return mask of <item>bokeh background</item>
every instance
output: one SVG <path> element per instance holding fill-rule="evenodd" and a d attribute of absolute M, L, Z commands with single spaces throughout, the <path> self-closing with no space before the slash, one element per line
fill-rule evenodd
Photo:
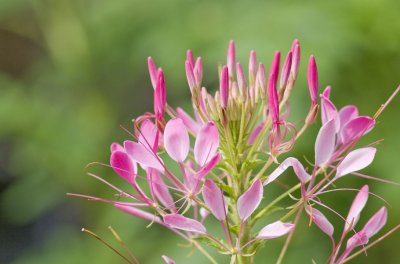
<path fill-rule="evenodd" d="M 156 226 L 146 229 L 146 223 L 115 210 L 112 206 L 66 196 L 67 191 L 109 197 L 113 194 L 108 188 L 85 175 L 85 165 L 93 161 L 108 162 L 109 144 L 127 137 L 118 125 L 129 126 L 131 118 L 152 109 L 152 90 L 147 72 L 146 58 L 151 55 L 166 73 L 168 100 L 171 105 L 189 107 L 189 91 L 185 80 L 184 63 L 186 49 L 191 48 L 196 56 L 202 55 L 205 70 L 204 83 L 210 90 L 217 89 L 217 65 L 225 60 L 229 39 L 236 40 L 238 58 L 247 65 L 249 50 L 256 49 L 259 60 L 269 65 L 275 50 L 288 51 L 294 38 L 299 38 L 302 49 L 302 60 L 299 80 L 292 99 L 293 108 L 291 120 L 298 120 L 308 111 L 309 101 L 306 80 L 306 63 L 308 55 L 315 54 L 318 63 L 321 89 L 328 84 L 333 86 L 333 100 L 339 106 L 354 103 L 359 106 L 361 114 L 372 115 L 400 82 L 400 1 L 392 0 L 280 1 L 240 1 L 160 0 L 154 1 L 112 0 L 0 0 L 0 263 L 26 264 L 31 263 L 124 263 L 117 256 L 98 242 L 80 231 L 81 227 L 89 228 L 118 247 L 107 227 L 113 225 L 142 263 L 161 263 L 160 255 L 165 254 L 182 263 L 206 263 L 203 257 L 184 246 L 184 241 Z M 365 142 L 384 138 L 373 165 L 365 171 L 372 175 L 400 182 L 399 97 L 382 114 L 377 126 Z M 286 263 L 311 263 L 312 258 L 318 263 L 323 263 L 328 254 L 329 240 L 314 226 L 308 228 L 307 219 L 303 219 L 302 226 L 297 232 L 286 259 Z M 341 182 L 358 188 L 369 182 L 372 191 L 385 197 L 391 205 L 386 231 L 400 220 L 399 187 L 349 176 Z M 368 259 L 361 255 L 352 263 L 400 263 L 399 232 L 368 252 Z M 312 159 L 313 142 L 318 129 L 315 125 L 295 148 L 295 157 Z M 328 203 L 345 215 L 355 193 L 341 193 L 325 197 Z M 275 263 L 283 239 L 268 243 L 256 263 Z M 360 220 L 360 227 L 383 203 L 372 197 Z M 109 170 L 100 168 L 95 171 L 110 180 L 117 177 Z M 340 219 L 327 213 L 341 230 Z M 265 199 L 271 199 L 274 195 L 266 192 Z M 222 264 L 228 259 L 220 258 Z"/>

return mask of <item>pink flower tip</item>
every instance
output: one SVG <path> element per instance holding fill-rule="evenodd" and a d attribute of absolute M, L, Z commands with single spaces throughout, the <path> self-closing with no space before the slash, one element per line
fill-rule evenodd
<path fill-rule="evenodd" d="M 220 91 L 221 105 L 223 109 L 226 109 L 227 107 L 229 96 L 229 78 L 228 67 L 226 66 L 225 65 L 222 69 L 220 83 Z"/>
<path fill-rule="evenodd" d="M 317 104 L 318 88 L 318 74 L 317 67 L 315 59 L 313 55 L 311 55 L 309 60 L 308 69 L 308 83 L 312 105 L 313 105 Z"/>

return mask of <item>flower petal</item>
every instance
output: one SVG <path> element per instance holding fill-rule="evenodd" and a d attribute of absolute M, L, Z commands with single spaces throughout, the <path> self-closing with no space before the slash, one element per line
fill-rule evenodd
<path fill-rule="evenodd" d="M 151 188 L 153 192 L 156 197 L 165 207 L 169 209 L 173 212 L 177 211 L 176 210 L 175 204 L 172 196 L 169 191 L 167 186 L 163 180 L 161 178 L 158 172 L 159 171 L 157 171 L 153 169 L 149 169 L 148 172 L 148 180 Z"/>
<path fill-rule="evenodd" d="M 147 212 L 140 209 L 136 208 L 132 206 L 124 205 L 116 203 L 113 205 L 118 209 L 126 213 L 130 214 L 134 216 L 151 222 L 162 223 L 160 218 L 159 217 Z"/>
<path fill-rule="evenodd" d="M 259 233 L 256 238 L 265 239 L 271 239 L 283 236 L 290 232 L 295 226 L 294 224 L 288 223 L 284 223 L 280 221 L 278 221 L 264 227 Z"/>
<path fill-rule="evenodd" d="M 331 159 L 335 149 L 335 135 L 336 133 L 335 128 L 335 124 L 333 119 L 331 119 L 331 120 L 324 124 L 321 128 L 318 134 L 315 145 L 315 165 L 318 166 L 322 166 L 328 164 Z"/>
<path fill-rule="evenodd" d="M 360 214 L 364 207 L 368 199 L 369 191 L 368 185 L 364 185 L 360 190 L 356 196 L 349 211 L 348 215 L 346 219 L 344 230 L 344 233 L 348 231 L 350 227 L 354 227 L 358 221 Z"/>
<path fill-rule="evenodd" d="M 322 124 L 326 124 L 328 122 L 332 119 L 334 120 L 335 126 L 335 131 L 338 132 L 339 132 L 340 128 L 340 120 L 338 112 L 335 106 L 330 100 L 330 99 L 323 95 L 321 95 L 321 116 Z"/>
<path fill-rule="evenodd" d="M 149 146 L 152 150 L 157 151 L 159 138 L 159 131 L 156 125 L 152 122 L 149 120 L 145 120 L 142 124 L 140 130 L 140 132 L 138 138 L 138 142 L 147 147 Z"/>
<path fill-rule="evenodd" d="M 172 159 L 178 162 L 183 162 L 186 158 L 189 152 L 190 143 L 189 136 L 188 132 L 182 120 L 178 118 L 169 121 L 166 125 L 164 132 L 164 145 L 167 152 Z"/>
<path fill-rule="evenodd" d="M 167 264 L 175 264 L 175 261 L 167 256 L 165 255 L 163 255 L 162 258 L 166 263 Z"/>
<path fill-rule="evenodd" d="M 370 117 L 366 116 L 360 116 L 353 119 L 346 123 L 341 130 L 341 138 L 344 144 L 346 145 L 352 142 L 363 135 L 369 132 L 375 125 L 375 120 Z"/>
<path fill-rule="evenodd" d="M 127 140 L 127 141 L 124 142 L 124 146 L 129 156 L 145 168 L 149 167 L 152 168 L 156 169 L 162 172 L 164 171 L 163 163 L 162 161 L 153 151 L 146 147 L 142 144 Z"/>
<path fill-rule="evenodd" d="M 362 230 L 363 231 L 364 231 L 367 237 L 370 238 L 380 231 L 381 228 L 386 224 L 387 218 L 387 209 L 386 207 L 382 207 L 378 212 L 374 214 L 371 218 L 366 224 Z"/>
<path fill-rule="evenodd" d="M 334 177 L 338 178 L 356 171 L 358 171 L 366 167 L 371 164 L 374 158 L 376 151 L 376 149 L 372 147 L 365 147 L 367 148 L 362 148 L 355 150 L 354 150 L 347 155 L 340 164 L 337 168 L 336 176 Z"/>
<path fill-rule="evenodd" d="M 177 107 L 179 108 L 176 109 L 177 115 L 183 122 L 188 129 L 195 134 L 197 134 L 200 129 L 200 125 L 181 108 Z"/>
<path fill-rule="evenodd" d="M 211 179 L 207 179 L 204 184 L 202 189 L 203 199 L 205 203 L 209 208 L 215 217 L 220 221 L 221 221 L 225 220 L 228 208 L 223 193 L 218 187 Z"/>
<path fill-rule="evenodd" d="M 220 159 L 220 154 L 216 154 L 201 170 L 196 173 L 196 176 L 198 180 L 200 180 L 212 170 L 218 163 Z"/>
<path fill-rule="evenodd" d="M 295 158 L 290 157 L 285 160 L 271 173 L 267 179 L 263 184 L 264 186 L 270 183 L 276 179 L 287 169 L 292 166 L 295 173 L 298 178 L 299 178 L 300 182 L 305 183 L 310 177 L 310 176 L 305 170 L 302 164 Z"/>
<path fill-rule="evenodd" d="M 129 157 L 127 153 L 118 150 L 111 153 L 110 162 L 111 166 L 118 175 L 130 183 L 134 183 L 136 174 L 137 174 L 137 166 L 135 162 Z"/>
<path fill-rule="evenodd" d="M 201 223 L 197 221 L 183 216 L 178 214 L 169 214 L 164 216 L 164 223 L 173 228 L 196 233 L 205 234 L 206 232 L 206 228 Z"/>
<path fill-rule="evenodd" d="M 196 140 L 194 150 L 194 154 L 196 163 L 202 167 L 207 163 L 214 157 L 216 152 L 219 145 L 219 133 L 217 128 L 213 122 L 209 122 L 203 126 L 198 133 Z"/>
<path fill-rule="evenodd" d="M 111 152 L 119 151 L 124 152 L 125 152 L 125 150 L 120 144 L 116 143 L 112 143 L 110 147 Z"/>
<path fill-rule="evenodd" d="M 263 186 L 261 182 L 261 180 L 257 179 L 250 187 L 249 189 L 240 196 L 237 202 L 237 208 L 239 216 L 243 222 L 246 221 L 257 208 L 259 205 L 262 199 L 263 195 Z"/>
<path fill-rule="evenodd" d="M 325 216 L 318 210 L 314 208 L 310 207 L 309 206 L 306 210 L 307 213 L 311 216 L 314 223 L 325 233 L 329 236 L 332 237 L 334 232 L 334 228 L 333 226 Z"/>

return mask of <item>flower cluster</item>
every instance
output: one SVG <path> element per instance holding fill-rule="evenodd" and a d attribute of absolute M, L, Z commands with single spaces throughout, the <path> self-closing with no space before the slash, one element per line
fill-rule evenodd
<path fill-rule="evenodd" d="M 300 59 L 300 43 L 295 39 L 281 67 L 281 53 L 276 52 L 267 75 L 263 63 L 257 63 L 256 53 L 251 50 L 247 78 L 242 65 L 235 60 L 235 43 L 230 42 L 227 54 L 227 63 L 219 68 L 219 89 L 213 96 L 202 84 L 203 74 L 201 57 L 196 58 L 188 50 L 185 66 L 188 85 L 192 94 L 193 118 L 181 108 L 175 109 L 168 105 L 166 98 L 167 93 L 163 70 L 156 67 L 152 58 L 148 58 L 148 68 L 154 92 L 154 113 L 147 113 L 133 120 L 133 131 L 126 129 L 131 138 L 121 144 L 112 143 L 109 167 L 132 187 L 132 191 L 119 189 L 96 175 L 90 174 L 115 189 L 122 200 L 115 201 L 81 195 L 90 199 L 113 203 L 117 209 L 173 231 L 199 249 L 214 264 L 214 258 L 202 248 L 202 244 L 207 244 L 223 254 L 231 256 L 231 263 L 252 263 L 257 252 L 266 240 L 288 235 L 287 241 L 277 262 L 281 262 L 301 214 L 305 212 L 313 223 L 329 236 L 332 242 L 332 252 L 327 262 L 343 263 L 356 248 L 364 245 L 386 224 L 387 210 L 383 206 L 359 232 L 355 227 L 369 194 L 368 185 L 359 190 L 346 219 L 322 202 L 321 197 L 324 193 L 342 190 L 358 191 L 350 188 L 335 189 L 333 183 L 347 175 L 373 178 L 358 172 L 372 163 L 376 151 L 374 144 L 354 149 L 360 138 L 374 128 L 376 117 L 360 116 L 356 107 L 352 105 L 337 109 L 330 99 L 331 88 L 327 87 L 319 97 L 317 65 L 314 56 L 310 57 L 308 65 L 308 84 L 311 101 L 308 112 L 300 126 L 287 121 L 290 114 L 290 97 L 298 75 Z M 315 142 L 315 158 L 311 168 L 306 168 L 297 158 L 289 157 L 280 162 L 281 155 L 289 152 L 300 137 L 316 120 L 320 109 L 322 124 Z M 284 191 L 273 201 L 262 203 L 264 188 L 268 189 L 291 166 L 300 183 Z M 343 220 L 344 228 L 339 240 L 335 240 L 333 224 L 315 207 L 321 207 L 331 211 Z M 207 217 L 220 224 L 222 237 L 209 231 L 204 223 Z M 291 207 L 281 208 L 282 214 L 275 213 L 278 204 L 285 199 L 293 202 Z M 275 216 L 275 221 L 269 224 L 262 221 L 267 215 Z M 168 256 L 162 256 L 167 263 L 175 263 Z M 351 233 L 343 250 L 342 245 Z"/>

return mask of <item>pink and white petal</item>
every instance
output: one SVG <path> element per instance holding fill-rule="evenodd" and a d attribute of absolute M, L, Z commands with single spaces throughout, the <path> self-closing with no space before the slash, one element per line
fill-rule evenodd
<path fill-rule="evenodd" d="M 375 125 L 375 119 L 374 121 L 371 117 L 365 116 L 360 116 L 351 120 L 344 125 L 340 132 L 341 134 L 342 143 L 346 145 L 351 143 L 355 140 L 372 130 Z"/>
<path fill-rule="evenodd" d="M 162 258 L 165 262 L 167 264 L 175 264 L 175 261 L 167 256 L 165 255 L 163 255 Z"/>
<path fill-rule="evenodd" d="M 382 207 L 378 212 L 374 214 L 371 218 L 366 224 L 362 230 L 366 235 L 369 239 L 370 238 L 380 231 L 386 223 L 387 219 L 387 209 L 386 207 Z"/>
<path fill-rule="evenodd" d="M 157 150 L 159 138 L 159 131 L 156 125 L 152 122 L 149 120 L 145 120 L 142 124 L 140 130 L 140 132 L 138 138 L 138 142 L 147 147 L 149 146 L 155 151 Z"/>
<path fill-rule="evenodd" d="M 163 180 L 161 178 L 157 170 L 149 169 L 148 172 L 151 182 L 152 186 L 151 186 L 155 196 L 165 207 L 169 209 L 173 212 L 177 211 L 176 210 L 175 204 L 172 196 L 169 191 L 167 186 Z"/>
<path fill-rule="evenodd" d="M 335 106 L 330 100 L 330 99 L 326 97 L 323 95 L 321 95 L 321 114 L 322 124 L 326 124 L 328 122 L 332 119 L 334 120 L 335 126 L 335 131 L 338 132 L 339 132 L 340 128 L 340 120 L 338 112 Z"/>
<path fill-rule="evenodd" d="M 275 180 L 284 172 L 290 167 L 292 166 L 295 173 L 298 178 L 299 178 L 300 182 L 305 183 L 310 177 L 310 176 L 305 170 L 303 166 L 296 158 L 290 157 L 285 160 L 271 173 L 267 179 L 263 184 L 264 186 L 274 181 Z"/>
<path fill-rule="evenodd" d="M 354 199 L 345 222 L 344 232 L 347 232 L 350 228 L 355 226 L 359 219 L 360 214 L 364 207 L 368 199 L 369 191 L 368 185 L 364 185 L 360 190 Z"/>
<path fill-rule="evenodd" d="M 125 149 L 118 143 L 112 143 L 110 147 L 111 152 L 119 151 L 124 152 L 125 152 Z"/>
<path fill-rule="evenodd" d="M 322 91 L 322 95 L 328 99 L 330 99 L 331 89 L 332 89 L 331 86 L 327 86 L 323 92 Z"/>
<path fill-rule="evenodd" d="M 252 132 L 249 137 L 248 142 L 249 145 L 253 144 L 255 139 L 257 138 L 261 131 L 264 126 L 265 123 L 263 122 L 259 124 Z"/>
<path fill-rule="evenodd" d="M 242 194 L 239 198 L 237 202 L 237 207 L 238 213 L 240 218 L 243 222 L 246 221 L 257 208 L 259 205 L 263 197 L 263 186 L 261 182 L 262 181 L 258 179 L 254 181 L 254 182 L 247 191 Z"/>
<path fill-rule="evenodd" d="M 369 241 L 369 239 L 365 232 L 361 231 L 359 232 L 358 232 L 348 239 L 346 247 L 346 251 L 351 251 L 352 250 L 357 247 L 362 245 L 366 245 Z M 349 253 L 351 252 L 347 252 Z"/>
<path fill-rule="evenodd" d="M 376 153 L 376 149 L 372 147 L 365 147 L 367 148 L 362 148 L 351 151 L 342 161 L 338 167 L 337 166 L 336 178 L 339 178 L 346 175 L 360 170 L 370 165 L 372 162 L 374 158 Z"/>
<path fill-rule="evenodd" d="M 164 145 L 167 152 L 171 158 L 177 162 L 183 162 L 186 158 L 189 152 L 190 144 L 189 135 L 186 127 L 183 122 L 179 117 L 175 119 L 171 119 L 166 125 L 164 132 Z"/>
<path fill-rule="evenodd" d="M 199 181 L 200 180 L 212 170 L 218 163 L 220 159 L 220 154 L 216 154 L 216 155 L 209 160 L 209 161 L 201 170 L 196 173 L 196 177 Z"/>
<path fill-rule="evenodd" d="M 203 125 L 198 134 L 195 142 L 194 153 L 196 163 L 202 167 L 207 163 L 214 157 L 219 146 L 219 133 L 217 128 L 213 122 L 208 122 L 207 124 Z"/>
<path fill-rule="evenodd" d="M 162 172 L 164 171 L 164 167 L 161 158 L 156 155 L 153 151 L 146 147 L 142 144 L 127 140 L 127 141 L 124 142 L 124 146 L 127 153 L 132 159 L 139 163 L 142 167 L 147 168 L 153 168 L 158 170 Z"/>
<path fill-rule="evenodd" d="M 136 208 L 132 206 L 124 205 L 116 203 L 113 205 L 118 209 L 124 212 L 134 216 L 151 222 L 162 223 L 160 218 L 159 217 L 147 212 L 140 209 Z"/>
<path fill-rule="evenodd" d="M 357 117 L 358 117 L 358 110 L 356 106 L 352 105 L 347 105 L 339 110 L 339 116 L 340 120 L 341 128 L 343 128 L 345 124 L 346 124 L 351 120 Z"/>
<path fill-rule="evenodd" d="M 329 236 L 332 237 L 334 232 L 334 228 L 333 226 L 325 216 L 324 214 L 323 214 L 318 210 L 314 208 L 310 207 L 309 206 L 306 210 L 306 211 L 311 217 L 314 223 L 325 233 Z"/>
<path fill-rule="evenodd" d="M 336 136 L 335 123 L 333 119 L 331 119 L 322 126 L 320 130 L 316 139 L 315 148 L 315 165 L 318 166 L 323 166 L 327 164 L 328 164 L 331 159 L 335 149 L 335 138 Z"/>
<path fill-rule="evenodd" d="M 119 176 L 130 183 L 134 183 L 136 174 L 137 174 L 137 166 L 135 162 L 129 157 L 127 153 L 120 151 L 115 151 L 111 153 L 110 161 L 110 165 Z"/>
<path fill-rule="evenodd" d="M 182 119 L 182 120 L 185 125 L 192 133 L 196 135 L 200 129 L 200 124 L 198 123 L 183 110 L 183 109 L 178 107 L 176 110 L 178 118 Z"/>
<path fill-rule="evenodd" d="M 206 232 L 206 228 L 200 222 L 193 219 L 188 218 L 178 214 L 169 214 L 164 216 L 164 223 L 168 225 L 169 227 L 178 229 L 190 232 L 205 234 Z"/>
<path fill-rule="evenodd" d="M 284 223 L 280 221 L 278 221 L 264 227 L 259 233 L 256 238 L 265 239 L 271 239 L 283 236 L 289 233 L 295 226 L 294 224 L 288 223 Z"/>
<path fill-rule="evenodd" d="M 218 220 L 221 221 L 225 220 L 228 208 L 223 193 L 220 189 L 211 179 L 207 179 L 204 184 L 203 186 L 202 193 L 204 202 Z"/>

